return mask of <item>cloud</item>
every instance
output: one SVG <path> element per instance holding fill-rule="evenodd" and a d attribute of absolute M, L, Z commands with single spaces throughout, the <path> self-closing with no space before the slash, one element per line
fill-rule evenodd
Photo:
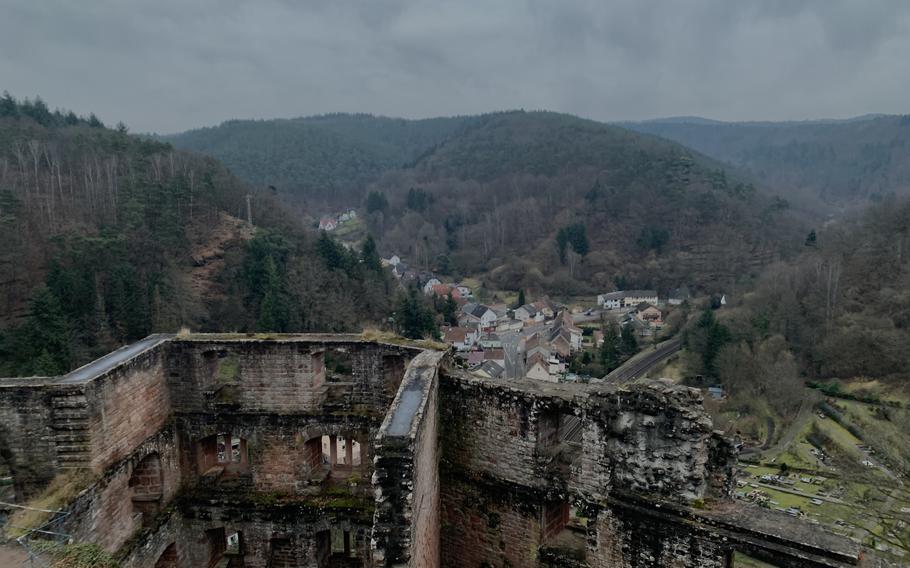
<path fill-rule="evenodd" d="M 151 3 L 128 0 L 5 0 L 0 28 L 0 86 L 18 97 L 40 95 L 51 104 L 97 114 L 110 123 L 122 120 L 138 131 L 170 132 L 236 118 L 284 117 L 336 111 L 358 111 L 409 117 L 461 114 L 513 108 L 553 109 L 604 120 L 692 114 L 724 119 L 790 119 L 906 111 L 904 97 L 910 78 L 903 70 L 910 54 L 910 4 L 902 0 L 772 0 L 750 3 L 721 0 L 585 0 L 413 1 L 395 0 L 314 2 L 285 0 L 159 0 Z"/>

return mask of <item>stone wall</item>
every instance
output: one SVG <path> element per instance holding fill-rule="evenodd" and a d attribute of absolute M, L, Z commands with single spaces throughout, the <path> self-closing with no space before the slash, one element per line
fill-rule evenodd
<path fill-rule="evenodd" d="M 53 426 L 54 404 L 54 391 L 47 379 L 2 379 L 0 383 L 0 456 L 8 465 L 13 478 L 17 500 L 26 500 L 53 478 L 56 470 L 57 460 L 56 445 Z"/>
<path fill-rule="evenodd" d="M 441 505 L 441 543 L 442 547 L 441 566 L 445 568 L 488 566 L 492 568 L 538 566 L 538 548 L 541 544 L 541 515 L 539 505 L 543 498 L 532 492 L 513 492 L 509 488 L 476 481 L 467 481 L 448 476 L 443 479 Z"/>
<path fill-rule="evenodd" d="M 87 422 L 90 447 L 89 465 L 94 472 L 101 473 L 109 466 L 133 454 L 140 445 L 163 428 L 171 414 L 171 400 L 165 377 L 165 344 L 145 352 L 104 374 L 84 383 L 85 408 L 79 408 L 79 400 L 74 401 L 72 410 L 74 418 L 84 417 Z"/>
<path fill-rule="evenodd" d="M 239 535 L 239 550 L 232 565 L 247 568 L 305 568 L 329 566 L 334 560 L 338 566 L 369 565 L 370 518 L 357 513 L 311 509 L 268 507 L 247 504 L 242 515 L 238 514 L 240 503 L 233 506 L 198 504 L 182 504 L 179 510 L 163 519 L 155 529 L 141 533 L 121 562 L 122 568 L 152 568 L 165 553 L 177 556 L 176 566 L 191 568 L 208 566 L 212 559 L 214 539 L 226 537 L 235 532 Z"/>
<path fill-rule="evenodd" d="M 373 483 L 376 499 L 373 529 L 373 559 L 376 567 L 393 566 L 436 566 L 439 561 L 439 494 L 437 428 L 439 368 L 443 353 L 426 352 L 417 356 L 408 367 L 404 379 L 376 438 Z"/>
<path fill-rule="evenodd" d="M 725 438 L 712 430 L 697 391 L 651 381 L 626 388 L 481 379 L 451 368 L 447 353 L 391 344 L 366 342 L 355 336 L 280 336 L 199 335 L 184 337 L 153 336 L 61 378 L 0 380 L 0 458 L 11 464 L 17 490 L 25 496 L 68 467 L 90 471 L 92 482 L 71 504 L 62 529 L 79 541 L 95 542 L 118 554 L 126 567 L 184 568 L 208 565 L 224 553 L 232 556 L 228 565 L 253 567 L 318 566 L 576 567 L 725 566 L 734 547 L 786 566 L 844 566 L 856 564 L 861 552 L 835 536 L 801 532 L 798 520 L 747 510 L 729 498 L 736 452 Z M 322 436 L 362 445 L 361 465 L 334 463 L 322 448 Z"/>
<path fill-rule="evenodd" d="M 282 414 L 323 414 L 329 412 L 372 414 L 380 419 L 394 396 L 403 375 L 404 365 L 416 352 L 413 348 L 367 343 L 353 336 L 290 336 L 286 339 L 263 339 L 239 337 L 207 336 L 203 334 L 193 339 L 176 340 L 171 343 L 168 381 L 175 403 L 173 408 L 176 413 L 206 413 L 231 412 Z"/>
<path fill-rule="evenodd" d="M 350 437 L 369 446 L 378 429 L 376 422 L 368 417 L 350 416 L 298 416 L 254 415 L 221 413 L 210 415 L 182 415 L 177 418 L 182 461 L 186 482 L 191 485 L 216 486 L 218 482 L 201 479 L 203 472 L 200 468 L 200 441 L 223 432 L 238 436 L 245 442 L 249 467 L 239 480 L 246 490 L 285 494 L 308 494 L 318 490 L 328 471 L 322 464 L 319 456 L 313 461 L 307 444 L 324 435 Z M 361 477 L 364 484 L 369 484 L 371 464 L 368 458 L 362 465 Z"/>
<path fill-rule="evenodd" d="M 555 492 L 570 491 L 591 500 L 606 498 L 612 490 L 642 492 L 655 497 L 686 502 L 729 490 L 734 455 L 727 441 L 715 436 L 697 390 L 670 386 L 656 381 L 622 390 L 609 387 L 600 389 L 541 384 L 530 380 L 497 383 L 463 375 L 455 375 L 443 387 L 444 449 L 447 461 L 474 473 L 525 486 Z M 581 433 L 575 440 L 566 439 L 573 424 Z"/>
<path fill-rule="evenodd" d="M 150 522 L 174 497 L 181 485 L 181 477 L 175 431 L 172 427 L 167 427 L 137 446 L 132 455 L 109 467 L 101 477 L 80 494 L 68 508 L 70 513 L 63 522 L 63 531 L 78 541 L 95 542 L 109 551 L 116 551 L 145 523 Z M 158 472 L 160 493 L 157 499 L 146 491 L 144 486 L 151 468 Z M 153 468 L 146 467 L 150 457 L 158 464 Z"/>

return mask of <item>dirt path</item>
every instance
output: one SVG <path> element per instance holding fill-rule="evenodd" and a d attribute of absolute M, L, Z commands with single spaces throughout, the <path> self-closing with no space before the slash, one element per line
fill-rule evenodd
<path fill-rule="evenodd" d="M 783 434 L 778 442 L 771 447 L 770 443 L 773 439 L 775 431 L 773 420 L 769 419 L 769 432 L 768 437 L 762 447 L 762 453 L 766 456 L 769 454 L 778 453 L 791 444 L 796 437 L 804 428 L 813 415 L 813 404 L 804 400 L 801 404 L 800 408 L 796 417 L 791 424 Z"/>
<path fill-rule="evenodd" d="M 220 294 L 215 279 L 225 263 L 224 258 L 225 250 L 235 243 L 249 240 L 253 234 L 253 228 L 243 220 L 221 212 L 217 223 L 206 240 L 193 246 L 191 256 L 194 265 L 190 273 L 190 288 L 198 298 L 210 298 Z"/>
<path fill-rule="evenodd" d="M 6 544 L 0 544 L 0 567 L 9 568 L 15 568 L 21 566 L 26 566 L 27 556 L 20 545 L 13 543 Z"/>

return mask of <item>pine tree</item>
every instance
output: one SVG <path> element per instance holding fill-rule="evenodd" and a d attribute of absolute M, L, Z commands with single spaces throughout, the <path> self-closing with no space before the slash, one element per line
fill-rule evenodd
<path fill-rule="evenodd" d="M 265 263 L 265 291 L 262 297 L 257 324 L 258 331 L 273 332 L 286 332 L 290 330 L 291 316 L 290 300 L 285 293 L 282 279 L 272 258 L 268 257 Z"/>
<path fill-rule="evenodd" d="M 615 325 L 609 323 L 604 330 L 604 336 L 600 351 L 600 360 L 607 373 L 619 367 L 621 361 L 621 355 L 618 344 L 619 338 Z"/>
<path fill-rule="evenodd" d="M 447 295 L 442 307 L 441 313 L 444 321 L 448 324 L 453 326 L 457 325 L 457 308 L 458 306 L 451 293 Z"/>
<path fill-rule="evenodd" d="M 517 302 L 516 308 L 523 306 L 526 302 L 526 299 L 524 289 L 519 289 L 518 297 Z"/>
<path fill-rule="evenodd" d="M 407 292 L 401 294 L 397 303 L 396 318 L 396 323 L 399 333 L 405 337 L 413 339 L 419 339 L 429 337 L 438 338 L 439 332 L 432 310 L 426 304 L 422 297 L 418 295 L 416 288 L 411 287 Z"/>
<path fill-rule="evenodd" d="M 20 333 L 17 351 L 20 358 L 20 373 L 25 374 L 57 375 L 66 372 L 72 366 L 72 336 L 70 327 L 58 298 L 46 287 L 40 287 L 32 297 L 28 319 Z"/>
<path fill-rule="evenodd" d="M 621 332 L 620 343 L 620 349 L 622 354 L 626 357 L 630 357 L 637 352 L 638 346 L 632 325 L 631 324 L 623 327 Z"/>
<path fill-rule="evenodd" d="M 814 229 L 808 233 L 805 243 L 805 246 L 810 247 L 815 247 L 817 244 L 817 235 Z"/>
<path fill-rule="evenodd" d="M 368 235 L 364 242 L 361 251 L 361 260 L 364 267 L 368 270 L 379 272 L 382 268 L 381 260 L 377 249 L 375 241 L 371 235 Z"/>

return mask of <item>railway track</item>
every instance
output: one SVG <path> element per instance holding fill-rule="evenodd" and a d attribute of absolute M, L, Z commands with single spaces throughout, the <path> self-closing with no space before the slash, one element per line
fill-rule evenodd
<path fill-rule="evenodd" d="M 642 375 L 657 364 L 680 350 L 682 346 L 681 339 L 675 338 L 659 344 L 657 348 L 638 358 L 628 361 L 604 377 L 605 381 L 616 384 L 626 384 L 636 379 Z"/>

